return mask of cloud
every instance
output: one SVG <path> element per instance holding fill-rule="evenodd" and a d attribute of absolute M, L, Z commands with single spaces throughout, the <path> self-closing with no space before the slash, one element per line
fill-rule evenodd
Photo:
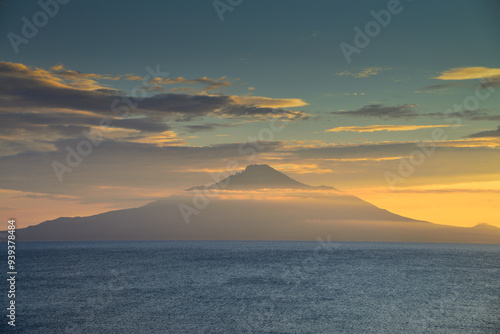
<path fill-rule="evenodd" d="M 223 87 L 229 87 L 233 85 L 233 83 L 227 80 L 225 76 L 219 78 L 215 79 L 211 79 L 206 77 L 197 78 L 193 79 L 187 79 L 182 77 L 174 78 L 156 78 L 151 80 L 150 84 L 152 83 L 162 85 L 182 84 L 187 85 L 204 85 L 205 87 L 199 91 L 207 92 L 211 91 L 216 90 Z"/>
<path fill-rule="evenodd" d="M 359 96 L 357 95 L 362 96 L 363 96 L 366 94 L 363 92 L 356 92 L 352 93 L 345 93 L 342 95 L 350 95 Z"/>
<path fill-rule="evenodd" d="M 453 82 L 449 83 L 443 84 L 432 85 L 424 87 L 424 93 L 425 91 L 426 90 L 443 90 L 450 87 L 463 85 L 463 83 L 461 82 Z"/>
<path fill-rule="evenodd" d="M 478 120 L 482 120 L 479 118 L 485 117 L 489 117 L 487 113 L 486 113 L 484 109 L 470 110 L 463 110 L 459 112 L 451 112 L 451 109 L 446 112 L 421 113 L 415 116 L 422 116 L 436 117 L 441 118 L 445 120 L 451 120 L 459 118 L 459 119 Z"/>
<path fill-rule="evenodd" d="M 26 112 L 11 112 L 5 111 L 0 114 L 0 129 L 3 134 L 20 134 L 20 131 L 41 132 L 47 132 L 57 130 L 64 135 L 74 135 L 82 130 L 92 127 L 98 127 L 103 118 L 97 115 L 93 115 L 69 112 L 59 112 L 47 111 L 42 113 Z M 116 128 L 128 129 L 149 132 L 163 132 L 171 128 L 165 123 L 149 117 L 142 117 L 144 118 L 113 119 L 111 125 Z"/>
<path fill-rule="evenodd" d="M 141 79 L 130 74 L 122 76 L 113 76 L 73 71 L 59 65 L 47 70 L 29 67 L 25 65 L 0 61 L 0 157 L 27 152 L 65 150 L 57 145 L 60 140 L 83 138 L 84 132 L 99 130 L 106 140 L 137 143 L 161 147 L 166 146 L 187 145 L 187 141 L 176 134 L 175 129 L 184 129 L 191 133 L 211 130 L 218 126 L 214 121 L 205 125 L 189 124 L 191 122 L 204 122 L 206 118 L 232 119 L 231 126 L 237 125 L 236 119 L 243 119 L 247 121 L 263 121 L 271 118 L 306 119 L 310 116 L 302 111 L 288 110 L 278 106 L 294 106 L 307 104 L 299 99 L 277 99 L 261 97 L 242 97 L 221 95 L 158 93 L 150 91 L 145 98 L 137 99 L 113 88 L 101 86 L 98 80 Z M 200 78 L 193 81 L 209 86 L 219 84 L 224 85 L 222 78 L 216 79 Z M 176 126 L 180 122 L 188 123 Z"/>
<path fill-rule="evenodd" d="M 472 134 L 467 137 L 469 138 L 474 138 L 493 137 L 500 137 L 500 126 L 498 126 L 497 130 L 485 131 L 477 133 Z M 500 116 L 497 117 L 500 119 Z"/>
<path fill-rule="evenodd" d="M 84 158 L 83 163 L 73 171 L 64 175 L 64 182 L 59 183 L 51 167 L 53 160 L 65 163 L 66 153 L 65 146 L 76 147 L 80 138 L 57 140 L 55 150 L 39 152 L 25 152 L 15 155 L 0 157 L 1 172 L 0 177 L 0 188 L 49 194 L 78 196 L 78 202 L 111 202 L 116 200 L 117 191 L 110 188 L 122 187 L 147 189 L 142 192 L 131 191 L 126 194 L 120 191 L 121 199 L 129 198 L 151 200 L 163 196 L 173 189 L 185 189 L 193 185 L 215 183 L 208 171 L 225 171 L 229 161 L 235 160 L 239 164 L 231 169 L 243 168 L 250 163 L 268 163 L 297 176 L 300 181 L 314 185 L 329 185 L 342 189 L 355 187 L 384 186 L 386 181 L 383 176 L 386 170 L 397 171 L 401 158 L 406 158 L 419 148 L 418 142 L 397 142 L 354 144 L 348 145 L 308 146 L 288 147 L 282 142 L 234 143 L 198 147 L 181 144 L 170 144 L 163 147 L 154 143 L 108 140 L 93 148 L 92 155 Z M 480 175 L 484 178 L 491 178 L 492 173 L 499 173 L 496 167 L 500 161 L 500 139 L 496 142 L 497 148 L 493 147 L 494 142 L 490 139 L 473 138 L 456 141 L 444 141 L 437 144 L 435 153 L 422 164 L 408 182 L 418 184 L 424 178 L 436 180 L 463 179 L 468 176 Z M 199 169 L 185 178 L 185 171 Z M 461 168 L 452 168 L 451 162 Z M 36 175 L 37 183 L 31 181 Z"/>
<path fill-rule="evenodd" d="M 357 78 L 363 78 L 376 75 L 383 71 L 389 70 L 392 68 L 384 67 L 386 68 L 382 67 L 374 66 L 376 67 L 369 67 L 365 68 L 361 71 L 356 73 L 353 73 L 347 70 L 344 71 L 336 74 L 339 76 L 351 76 Z"/>
<path fill-rule="evenodd" d="M 418 112 L 420 106 L 416 104 L 407 104 L 395 106 L 386 106 L 379 104 L 365 105 L 360 109 L 348 111 L 349 110 L 341 110 L 329 113 L 336 115 L 356 116 L 363 117 L 378 117 L 382 119 L 410 119 L 420 117 L 436 117 L 448 120 L 457 119 L 455 118 L 474 120 L 499 120 L 500 116 L 496 115 L 488 115 L 485 109 L 471 110 L 465 110 L 458 112 L 453 112 L 449 111 L 445 112 Z"/>
<path fill-rule="evenodd" d="M 193 146 L 171 145 L 163 147 L 140 142 L 123 142 L 111 140 L 104 141 L 98 146 L 94 147 L 91 156 L 72 172 L 64 175 L 64 182 L 59 183 L 51 167 L 53 161 L 65 163 L 66 153 L 65 147 L 69 146 L 74 148 L 79 144 L 80 138 L 59 140 L 56 143 L 56 150 L 41 152 L 27 152 L 16 155 L 0 157 L 0 163 L 2 170 L 0 177 L 0 188 L 61 195 L 76 194 L 92 198 L 96 193 L 90 189 L 84 190 L 92 186 L 134 186 L 158 188 L 164 187 L 168 188 L 175 187 L 182 189 L 201 183 L 206 183 L 201 180 L 209 175 L 201 175 L 189 180 L 181 178 L 177 173 L 181 173 L 187 169 L 202 166 L 209 168 L 224 168 L 228 160 L 235 160 L 241 162 L 240 167 L 246 166 L 250 160 L 261 154 L 275 151 L 282 147 L 281 142 L 234 143 L 214 145 L 201 147 Z M 36 175 L 38 182 L 27 181 Z"/>
<path fill-rule="evenodd" d="M 96 117 L 104 117 L 114 119 L 121 117 L 126 110 L 134 117 L 126 121 L 116 121 L 117 125 L 144 131 L 163 131 L 168 127 L 160 122 L 168 117 L 186 121 L 194 118 L 207 116 L 222 117 L 251 117 L 255 116 L 259 119 L 266 116 L 275 117 L 279 114 L 292 118 L 307 117 L 305 113 L 297 111 L 290 111 L 283 109 L 276 109 L 282 106 L 297 106 L 307 104 L 299 99 L 274 99 L 262 97 L 242 97 L 219 95 L 163 94 L 158 94 L 146 97 L 140 100 L 118 94 L 116 90 L 101 86 L 92 79 L 107 78 L 113 80 L 117 78 L 92 74 L 85 74 L 65 69 L 60 65 L 55 67 L 50 71 L 38 69 L 32 69 L 22 64 L 0 62 L 0 97 L 1 109 L 16 112 L 29 110 L 39 112 L 48 110 L 69 113 L 78 113 L 87 112 Z M 225 85 L 220 78 L 215 81 L 207 78 L 194 79 L 197 82 L 210 85 Z"/>
<path fill-rule="evenodd" d="M 281 108 L 298 107 L 307 105 L 309 104 L 301 99 L 290 98 L 286 99 L 275 98 L 271 98 L 255 96 L 231 96 L 232 101 L 236 104 L 243 105 L 250 105 L 262 108 Z"/>
<path fill-rule="evenodd" d="M 256 120 L 260 120 L 267 119 L 271 117 L 276 118 L 299 119 L 306 120 L 304 119 L 309 119 L 310 115 L 304 112 L 300 111 L 295 111 L 279 108 L 280 109 L 265 107 L 260 107 L 249 105 L 237 105 L 228 105 L 220 110 L 219 112 L 227 116 L 238 117 L 248 117 L 252 118 Z"/>
<path fill-rule="evenodd" d="M 371 105 L 366 105 L 359 109 L 350 111 L 343 111 L 331 112 L 331 114 L 339 115 L 352 116 L 370 117 L 391 118 L 410 118 L 420 116 L 416 113 L 418 105 L 414 104 L 407 104 L 395 106 L 386 106 L 379 104 L 373 104 Z"/>
<path fill-rule="evenodd" d="M 471 120 L 480 121 L 500 121 L 500 115 L 488 115 L 483 114 L 475 116 L 474 116 L 470 118 Z"/>
<path fill-rule="evenodd" d="M 33 70 L 21 64 L 0 62 L 0 100 L 3 108 L 38 108 L 54 108 L 93 112 L 105 116 L 112 116 L 117 113 L 111 109 L 132 109 L 133 114 L 148 117 L 180 114 L 189 117 L 193 117 L 211 115 L 215 116 L 268 115 L 276 114 L 275 108 L 306 105 L 307 103 L 299 99 L 277 99 L 261 97 L 243 97 L 219 95 L 163 94 L 158 94 L 136 101 L 132 98 L 114 94 L 110 90 L 103 87 L 99 89 L 83 89 L 69 85 L 62 79 L 53 75 L 47 71 L 37 69 Z M 281 110 L 280 113 L 298 115 L 302 112 Z M 203 82 L 210 79 L 202 78 Z"/>
<path fill-rule="evenodd" d="M 466 153 L 471 148 L 483 149 L 491 153 L 491 149 L 495 149 L 500 147 L 500 140 L 497 138 L 474 138 L 451 140 L 445 140 L 436 142 L 429 138 L 427 141 L 397 141 L 375 142 L 368 142 L 360 144 L 350 144 L 338 145 L 332 144 L 324 146 L 305 146 L 299 145 L 295 148 L 287 145 L 287 156 L 291 159 L 298 159 L 301 161 L 309 159 L 316 159 L 338 161 L 354 161 L 373 160 L 382 161 L 381 158 L 391 158 L 387 160 L 393 160 L 394 157 L 405 157 L 415 150 L 421 150 L 420 146 L 434 148 L 442 152 L 447 151 L 458 151 Z"/>
<path fill-rule="evenodd" d="M 481 85 L 482 88 L 495 87 L 500 87 L 500 76 L 495 76 L 497 77 L 493 77 L 485 79 L 485 83 L 484 81 Z"/>
<path fill-rule="evenodd" d="M 496 181 L 486 180 L 488 181 L 466 181 L 465 183 L 463 180 L 455 183 L 449 184 L 442 184 L 438 183 L 431 185 L 420 186 L 406 187 L 401 187 L 394 190 L 397 193 L 487 193 L 500 193 L 500 182 Z"/>
<path fill-rule="evenodd" d="M 444 141 L 435 143 L 435 146 L 439 147 L 454 148 L 493 148 L 495 149 L 500 148 L 500 139 L 498 138 L 489 136 L 489 137 L 470 138 L 464 139 L 460 139 Z"/>
<path fill-rule="evenodd" d="M 456 68 L 453 68 L 440 73 L 438 76 L 434 77 L 434 79 L 445 80 L 466 80 L 486 78 L 500 76 L 500 68 L 475 67 L 460 67 Z"/>
<path fill-rule="evenodd" d="M 211 131 L 221 127 L 231 127 L 236 125 L 240 123 L 225 124 L 213 123 L 204 123 L 206 124 L 190 125 L 184 126 L 184 127 L 188 132 L 193 133 L 205 131 Z"/>
<path fill-rule="evenodd" d="M 285 173 L 306 174 L 316 174 L 331 173 L 334 172 L 330 169 L 321 168 L 316 164 L 303 164 L 299 163 L 287 164 L 281 164 L 277 163 L 272 165 L 274 166 L 272 167 Z"/>
<path fill-rule="evenodd" d="M 66 80 L 77 80 L 82 78 L 89 79 L 94 79 L 115 80 L 119 80 L 123 76 L 115 76 L 99 74 L 89 73 L 84 73 L 77 71 L 67 69 L 62 65 L 56 65 L 51 68 L 51 73 L 60 77 Z"/>
<path fill-rule="evenodd" d="M 387 131 L 411 131 L 423 129 L 434 128 L 439 128 L 450 127 L 453 125 L 372 125 L 368 126 L 356 126 L 338 127 L 326 130 L 324 132 L 339 132 L 343 131 L 354 132 L 364 132 Z"/>
<path fill-rule="evenodd" d="M 500 190 L 496 189 L 469 189 L 453 188 L 449 188 L 447 189 L 399 189 L 391 190 L 395 193 L 423 193 L 421 194 L 435 193 L 439 194 L 440 193 L 475 193 L 473 194 L 482 193 L 500 193 Z"/>

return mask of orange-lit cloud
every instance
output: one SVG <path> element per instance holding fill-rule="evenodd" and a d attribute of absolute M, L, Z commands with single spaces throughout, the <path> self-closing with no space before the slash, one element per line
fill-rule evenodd
<path fill-rule="evenodd" d="M 322 159 L 325 161 L 346 162 L 355 162 L 376 161 L 387 161 L 398 160 L 402 158 L 406 158 L 409 156 L 396 156 L 394 157 L 382 157 L 376 158 L 376 157 L 356 158 L 342 158 L 334 159 L 336 158 L 330 159 Z"/>
<path fill-rule="evenodd" d="M 286 173 L 307 174 L 319 174 L 330 173 L 333 171 L 330 169 L 321 168 L 316 164 L 281 164 L 277 163 L 279 164 L 273 164 L 273 168 L 274 167 L 279 170 Z"/>
<path fill-rule="evenodd" d="M 500 137 L 483 137 L 479 138 L 469 138 L 465 139 L 451 140 L 436 142 L 435 145 L 439 147 L 444 147 L 467 148 L 482 147 L 486 147 L 495 148 L 500 147 Z"/>
<path fill-rule="evenodd" d="M 178 137 L 174 131 L 163 131 L 165 132 L 151 134 L 135 139 L 128 139 L 128 141 L 132 142 L 150 144 L 160 147 L 166 146 L 181 145 L 186 145 L 187 143 L 186 141 Z"/>
<path fill-rule="evenodd" d="M 117 101 L 124 104 L 128 102 L 120 91 L 102 85 L 96 80 L 117 80 L 124 76 L 113 76 L 90 73 L 86 74 L 71 70 L 65 69 L 63 65 L 57 65 L 48 71 L 19 64 L 6 62 L 0 62 L 0 96 L 5 102 L 4 108 L 20 108 L 24 110 L 48 108 L 53 109 L 62 109 L 85 110 L 98 114 L 108 116 L 113 108 L 117 108 Z M 153 116 L 157 119 L 169 116 L 176 117 L 185 121 L 200 117 L 210 116 L 221 117 L 252 117 L 259 120 L 267 116 L 276 117 L 284 116 L 293 119 L 308 117 L 304 112 L 280 109 L 278 116 L 276 108 L 294 107 L 308 104 L 300 99 L 278 99 L 262 97 L 245 96 L 209 95 L 207 91 L 222 87 L 226 87 L 232 85 L 222 77 L 217 79 L 212 79 L 205 77 L 194 79 L 185 79 L 180 77 L 176 79 L 168 79 L 156 78 L 151 81 L 155 86 L 148 86 L 147 91 L 156 92 L 162 82 L 166 84 L 176 82 L 180 83 L 201 84 L 207 86 L 194 94 L 159 94 L 146 97 L 141 100 L 141 107 L 132 101 L 136 116 L 149 117 Z M 144 122 L 138 118 L 130 118 L 123 122 L 129 125 L 137 121 Z M 130 79 L 133 75 L 127 74 L 123 78 Z M 121 110 L 125 106 L 120 105 Z"/>
<path fill-rule="evenodd" d="M 423 129 L 434 128 L 440 128 L 451 127 L 454 125 L 372 125 L 368 126 L 356 126 L 338 127 L 326 130 L 324 132 L 339 132 L 343 131 L 356 132 L 364 132 L 387 131 L 411 131 Z"/>
<path fill-rule="evenodd" d="M 475 67 L 461 67 L 457 68 L 453 68 L 440 73 L 438 76 L 434 77 L 434 79 L 445 80 L 466 80 L 486 78 L 500 76 L 500 68 Z"/>
<path fill-rule="evenodd" d="M 291 98 L 273 98 L 254 96 L 231 96 L 232 101 L 237 104 L 248 105 L 252 105 L 263 108 L 277 108 L 298 107 L 307 105 L 309 104 L 301 99 Z"/>

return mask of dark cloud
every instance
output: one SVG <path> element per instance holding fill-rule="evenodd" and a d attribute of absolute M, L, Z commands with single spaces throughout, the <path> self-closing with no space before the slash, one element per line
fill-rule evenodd
<path fill-rule="evenodd" d="M 191 115 L 203 115 L 214 112 L 230 103 L 230 98 L 226 96 L 201 96 L 182 94 L 160 94 L 140 100 L 125 96 L 104 94 L 98 91 L 90 91 L 64 87 L 57 87 L 40 80 L 28 78 L 6 78 L 0 75 L 0 97 L 3 101 L 3 106 L 7 108 L 52 108 L 90 111 L 104 116 L 123 115 L 125 111 L 129 113 L 151 115 L 166 115 L 170 113 L 179 113 Z"/>
<path fill-rule="evenodd" d="M 86 89 L 79 89 L 65 84 L 58 78 L 48 76 L 47 72 L 39 72 L 43 70 L 32 70 L 20 64 L 0 62 L 0 98 L 3 108 L 36 108 L 41 109 L 52 108 L 88 111 L 109 117 L 117 114 L 121 116 L 127 109 L 128 113 L 152 117 L 158 117 L 178 114 L 182 117 L 189 119 L 195 117 L 212 114 L 224 116 L 235 116 L 270 115 L 276 112 L 274 108 L 264 108 L 256 106 L 235 104 L 231 96 L 217 95 L 163 94 L 159 94 L 144 98 L 136 98 L 115 94 L 113 90 L 101 87 L 92 90 Z M 200 83 L 209 84 L 212 80 L 205 78 L 200 78 Z M 287 112 L 291 114 L 300 114 L 300 112 Z M 72 72 L 72 76 L 77 76 L 76 72 Z"/>
<path fill-rule="evenodd" d="M 488 78 L 490 79 L 483 83 L 481 85 L 482 88 L 495 87 L 500 87 L 500 76 L 495 76 L 497 77 Z"/>
<path fill-rule="evenodd" d="M 259 107 L 248 103 L 271 102 L 266 98 L 247 100 L 243 103 L 236 101 L 234 97 L 222 95 L 162 93 L 145 97 L 125 96 L 121 91 L 101 86 L 96 79 L 117 80 L 122 77 L 78 72 L 65 69 L 61 64 L 48 71 L 19 64 L 0 61 L 0 131 L 15 143 L 1 143 L 2 148 L 8 148 L 8 155 L 13 149 L 44 150 L 56 140 L 71 137 L 81 137 L 82 131 L 104 125 L 129 130 L 139 130 L 141 134 L 132 133 L 119 140 L 126 141 L 137 140 L 155 145 L 153 137 L 145 138 L 147 134 L 162 133 L 172 129 L 168 123 L 177 122 L 202 121 L 205 116 L 228 118 L 251 118 L 258 120 L 264 118 L 284 116 L 290 119 L 305 118 L 306 114 L 299 111 L 291 111 L 280 108 Z M 199 78 L 186 81 L 190 83 L 204 85 L 211 89 L 231 85 L 222 79 Z M 203 125 L 189 125 L 185 127 L 189 132 L 206 131 L 225 125 L 207 124 Z M 179 143 L 183 141 L 170 138 L 166 134 L 162 137 L 157 135 L 156 140 L 171 143 Z M 178 79 L 172 80 L 181 83 L 187 80 Z M 26 143 L 22 145 L 21 138 L 25 138 Z"/>
<path fill-rule="evenodd" d="M 101 93 L 106 95 L 117 96 L 117 95 L 121 96 L 127 94 L 123 91 L 121 90 L 102 88 L 98 89 L 95 89 L 94 92 L 96 92 Z"/>
<path fill-rule="evenodd" d="M 477 133 L 472 134 L 467 137 L 472 138 L 491 137 L 500 137 L 500 126 L 498 126 L 497 130 L 485 131 Z M 496 116 L 499 118 L 500 120 L 500 116 Z"/>
<path fill-rule="evenodd" d="M 162 132 L 170 130 L 170 126 L 164 123 L 159 120 L 157 120 L 150 118 L 130 118 L 128 119 L 118 119 L 112 120 L 111 126 L 125 129 L 129 129 L 138 130 L 146 132 Z"/>
<path fill-rule="evenodd" d="M 352 116 L 371 117 L 377 117 L 386 119 L 393 118 L 412 118 L 418 116 L 417 111 L 417 105 L 413 104 L 407 104 L 395 106 L 386 106 L 379 104 L 375 104 L 371 105 L 366 105 L 359 109 L 350 111 L 345 111 L 331 112 L 331 114 L 340 115 Z"/>
<path fill-rule="evenodd" d="M 124 142 L 108 140 L 93 148 L 91 153 L 71 172 L 64 174 L 64 182 L 59 182 L 51 166 L 54 161 L 66 164 L 67 147 L 76 148 L 81 139 L 57 140 L 55 150 L 40 152 L 26 152 L 8 156 L 0 157 L 0 165 L 2 169 L 0 176 L 0 188 L 39 193 L 77 196 L 79 201 L 91 201 L 100 196 L 102 186 L 113 188 L 185 189 L 195 185 L 214 183 L 209 171 L 218 171 L 227 172 L 228 161 L 237 161 L 237 165 L 230 168 L 242 168 L 251 163 L 263 162 L 270 153 L 279 158 L 275 163 L 281 165 L 292 165 L 298 162 L 306 164 L 317 164 L 322 171 L 331 171 L 331 180 L 326 184 L 341 187 L 350 184 L 385 182 L 383 175 L 385 171 L 397 172 L 400 162 L 399 157 L 406 158 L 415 151 L 422 150 L 414 143 L 397 143 L 356 145 L 321 147 L 291 147 L 281 142 L 237 143 L 199 147 L 173 145 L 162 147 L 145 143 Z M 497 173 L 496 164 L 499 158 L 499 150 L 488 147 L 453 147 L 437 147 L 435 154 L 420 167 L 415 177 L 425 175 L 434 178 L 438 175 L 449 177 L 450 173 L 461 175 L 482 173 L 487 174 Z M 454 161 L 461 168 L 450 168 L 450 161 Z M 319 177 L 317 182 L 324 182 L 324 177 Z M 37 182 L 29 182 L 36 177 Z M 485 162 L 478 165 L 475 161 Z M 132 191 L 130 196 L 137 197 Z M 311 175 L 313 181 L 315 176 Z"/>
<path fill-rule="evenodd" d="M 480 109 L 476 110 L 465 110 L 458 112 L 451 112 L 433 113 L 429 113 L 419 114 L 419 116 L 425 116 L 436 117 L 444 119 L 444 120 L 460 118 L 464 119 L 473 120 L 477 120 L 476 118 L 482 117 L 487 115 L 487 114 L 484 110 Z"/>
<path fill-rule="evenodd" d="M 46 128 L 51 132 L 56 132 L 61 135 L 67 137 L 72 137 L 79 136 L 81 135 L 83 131 L 90 131 L 90 127 L 85 126 L 71 125 L 50 125 Z"/>
<path fill-rule="evenodd" d="M 471 120 L 484 121 L 500 121 L 500 115 L 485 115 L 481 116 L 476 116 L 470 119 L 473 119 Z"/>
<path fill-rule="evenodd" d="M 25 195 L 14 196 L 11 198 L 20 198 L 39 199 L 59 200 L 73 201 L 76 199 L 74 198 L 65 196 L 61 196 L 46 194 L 27 194 Z"/>
<path fill-rule="evenodd" d="M 331 112 L 331 114 L 338 115 L 365 117 L 378 117 L 384 119 L 407 119 L 421 117 L 434 117 L 441 118 L 445 120 L 458 118 L 481 121 L 482 120 L 496 120 L 500 119 L 500 116 L 490 115 L 489 116 L 486 109 L 470 110 L 465 110 L 458 112 L 432 112 L 424 113 L 418 112 L 418 105 L 412 104 L 407 104 L 395 106 L 386 106 L 379 104 L 374 105 L 366 105 L 359 109 L 350 111 L 345 111 Z"/>
<path fill-rule="evenodd" d="M 232 143 L 199 147 L 182 146 L 174 145 L 161 147 L 145 143 L 122 142 L 111 140 L 104 141 L 97 146 L 93 146 L 91 154 L 83 159 L 80 165 L 71 172 L 64 174 L 64 182 L 59 182 L 52 167 L 54 160 L 66 165 L 67 147 L 76 148 L 82 138 L 70 139 L 58 140 L 55 144 L 55 150 L 40 152 L 25 152 L 14 155 L 0 157 L 0 165 L 2 169 L 0 176 L 0 188 L 39 193 L 67 195 L 77 195 L 82 197 L 95 198 L 95 189 L 100 186 L 151 187 L 155 188 L 159 187 L 184 189 L 197 184 L 203 184 L 211 180 L 206 172 L 201 172 L 194 174 L 197 178 L 187 180 L 178 175 L 186 173 L 189 169 L 202 167 L 224 170 L 228 160 L 238 161 L 243 168 L 260 154 L 276 151 L 283 147 L 282 142 Z M 38 182 L 30 182 L 35 175 Z"/>
<path fill-rule="evenodd" d="M 42 113 L 14 112 L 4 112 L 0 114 L 0 130 L 5 134 L 14 134 L 21 130 L 25 130 L 33 132 L 43 132 L 56 131 L 62 135 L 69 136 L 73 136 L 78 132 L 79 134 L 83 130 L 87 130 L 92 126 L 97 127 L 103 119 L 102 117 L 86 115 L 74 113 L 66 113 L 46 112 Z M 127 119 L 115 119 L 111 120 L 111 126 L 118 128 L 137 130 L 147 132 L 162 132 L 171 129 L 168 125 L 163 122 L 150 118 L 131 118 Z"/>
<path fill-rule="evenodd" d="M 427 86 L 422 89 L 426 90 L 441 89 L 452 87 L 455 86 L 465 85 L 464 84 L 463 82 L 450 82 L 452 83 L 440 84 Z"/>
<path fill-rule="evenodd" d="M 182 127 L 185 128 L 188 132 L 193 133 L 205 131 L 211 131 L 221 127 L 229 127 L 237 125 L 235 124 L 227 124 L 209 123 L 205 123 L 207 124 L 195 125 L 189 125 Z"/>

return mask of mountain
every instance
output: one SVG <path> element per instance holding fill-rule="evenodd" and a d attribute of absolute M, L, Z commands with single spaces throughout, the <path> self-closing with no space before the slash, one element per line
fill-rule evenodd
<path fill-rule="evenodd" d="M 198 186 L 187 189 L 187 191 L 196 190 L 212 189 L 235 190 L 268 189 L 336 189 L 332 187 L 323 186 L 315 187 L 304 184 L 295 180 L 265 164 L 252 164 L 247 166 L 245 170 L 230 176 L 217 183 L 207 186 Z"/>
<path fill-rule="evenodd" d="M 359 198 L 349 195 L 330 187 L 314 187 L 300 183 L 266 165 L 250 165 L 243 172 L 235 174 L 220 182 L 206 187 L 195 187 L 190 191 L 153 202 L 138 208 L 112 211 L 87 217 L 63 217 L 25 228 L 16 230 L 17 240 L 33 241 L 86 240 L 314 240 L 318 238 L 342 241 L 450 242 L 500 243 L 500 229 L 490 225 L 483 224 L 470 228 L 456 227 L 434 224 L 401 216 L 379 208 Z"/>

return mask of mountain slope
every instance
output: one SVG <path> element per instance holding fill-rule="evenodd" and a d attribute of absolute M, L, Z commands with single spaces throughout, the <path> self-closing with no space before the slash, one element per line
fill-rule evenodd
<path fill-rule="evenodd" d="M 253 164 L 247 166 L 245 170 L 230 176 L 217 183 L 207 186 L 198 186 L 187 189 L 188 191 L 193 190 L 213 189 L 236 190 L 244 190 L 270 188 L 273 189 L 333 189 L 335 188 L 325 186 L 315 187 L 301 183 L 274 169 L 268 165 L 263 164 L 261 165 Z"/>
<path fill-rule="evenodd" d="M 377 207 L 354 196 L 347 195 L 332 188 L 311 187 L 298 182 L 266 165 L 253 165 L 230 179 L 229 189 L 214 191 L 208 190 L 189 192 L 157 201 L 138 208 L 112 211 L 88 217 L 60 218 L 16 231 L 18 240 L 291 240 L 315 240 L 319 237 L 325 239 L 328 235 L 332 240 L 347 241 L 450 242 L 500 243 L 500 229 L 489 225 L 481 225 L 471 228 L 454 227 L 434 224 L 403 217 Z M 244 192 L 241 187 L 252 191 Z"/>

